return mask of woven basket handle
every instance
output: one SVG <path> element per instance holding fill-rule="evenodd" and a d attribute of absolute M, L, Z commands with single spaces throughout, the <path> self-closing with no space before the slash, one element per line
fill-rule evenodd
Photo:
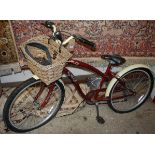
<path fill-rule="evenodd" d="M 40 43 L 34 42 L 30 42 L 32 43 L 27 43 L 25 46 L 25 51 L 32 59 L 36 61 L 42 65 L 46 65 L 45 66 L 53 64 L 52 63 L 52 58 L 48 49 L 46 46 Z M 35 47 L 42 50 L 42 52 L 45 52 L 46 53 L 47 59 L 44 59 L 43 57 L 42 61 L 38 61 L 38 58 L 34 57 L 31 53 L 28 48 L 28 46 Z"/>

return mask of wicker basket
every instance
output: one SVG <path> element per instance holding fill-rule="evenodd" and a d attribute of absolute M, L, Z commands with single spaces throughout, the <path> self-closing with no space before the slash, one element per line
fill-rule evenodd
<path fill-rule="evenodd" d="M 62 77 L 62 72 L 66 62 L 67 62 L 68 59 L 72 57 L 72 55 L 67 49 L 62 46 L 61 48 L 61 52 L 59 52 L 59 50 L 60 44 L 56 43 L 54 40 L 50 40 L 50 43 L 48 43 L 49 37 L 45 36 L 38 36 L 40 37 L 33 38 L 27 41 L 23 44 L 22 44 L 21 48 L 27 60 L 28 66 L 34 74 L 38 76 L 46 85 L 48 85 L 53 82 L 57 80 Z M 44 45 L 49 49 L 52 59 L 52 64 L 46 66 L 42 65 L 34 60 L 26 53 L 25 48 L 26 44 L 31 42 L 35 42 L 40 43 Z M 37 53 L 37 51 L 33 51 L 36 53 Z"/>

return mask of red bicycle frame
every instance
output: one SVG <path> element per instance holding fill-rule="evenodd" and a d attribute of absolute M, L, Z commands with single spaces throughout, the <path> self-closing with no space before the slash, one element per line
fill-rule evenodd
<path fill-rule="evenodd" d="M 103 85 L 106 80 L 110 81 L 111 79 L 115 77 L 120 82 L 123 87 L 131 91 L 131 94 L 120 96 L 112 98 L 113 100 L 116 99 L 120 99 L 129 96 L 133 95 L 134 93 L 133 91 L 127 88 L 126 87 L 124 83 L 119 78 L 115 76 L 117 74 L 115 74 L 111 71 L 112 67 L 111 64 L 108 65 L 106 69 L 105 73 L 102 72 L 96 68 L 88 64 L 78 60 L 70 59 L 67 63 L 65 67 L 64 66 L 63 74 L 64 74 L 70 79 L 72 83 L 75 87 L 78 92 L 84 100 L 91 102 L 100 101 L 109 101 L 110 99 L 109 97 L 105 97 L 104 93 L 106 90 L 106 88 L 102 88 Z M 98 89 L 94 90 L 90 90 L 90 92 L 86 94 L 83 92 L 80 86 L 80 84 L 74 75 L 67 67 L 71 67 L 69 66 L 73 66 L 73 67 L 82 69 L 87 70 L 91 72 L 96 74 L 97 76 L 101 77 L 101 81 Z M 48 102 L 52 93 L 55 83 L 51 83 L 48 87 L 49 89 L 48 93 L 45 99 L 41 104 L 40 108 L 44 108 L 44 107 Z M 38 93 L 35 98 L 34 102 L 35 102 L 43 91 L 46 86 L 44 85 L 43 85 Z M 122 91 L 122 89 L 118 89 L 118 93 L 120 91 Z M 101 91 L 102 95 L 100 95 L 100 93 Z"/>
<path fill-rule="evenodd" d="M 63 71 L 63 72 L 71 81 L 81 96 L 81 97 L 87 101 L 93 101 L 91 100 L 98 101 L 107 101 L 110 99 L 105 97 L 106 96 L 99 97 L 99 94 L 102 90 L 102 93 L 105 92 L 106 88 L 102 88 L 102 87 L 104 83 L 107 79 L 111 79 L 116 76 L 114 75 L 116 74 L 112 73 L 111 69 L 111 65 L 109 64 L 104 74 L 103 72 L 102 72 L 96 68 L 88 64 L 78 60 L 76 60 L 72 59 L 68 61 L 66 66 Z M 94 95 L 88 96 L 87 94 L 85 95 L 80 86 L 76 78 L 71 71 L 66 68 L 67 67 L 69 66 L 72 66 L 78 68 L 84 68 L 82 69 L 87 70 L 91 72 L 96 74 L 96 75 L 101 77 L 102 78 L 100 84 L 99 88 L 95 90 L 91 90 L 89 93 Z"/>

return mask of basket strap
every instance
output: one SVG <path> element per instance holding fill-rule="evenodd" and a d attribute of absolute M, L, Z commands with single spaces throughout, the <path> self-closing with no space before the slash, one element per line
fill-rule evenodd
<path fill-rule="evenodd" d="M 47 56 L 46 65 L 50 65 L 52 62 L 52 58 L 48 49 L 45 45 L 39 43 L 33 42 L 29 43 L 28 42 L 25 46 L 25 51 L 33 60 L 37 61 L 38 60 L 34 57 L 33 56 L 30 52 L 28 48 L 28 46 L 36 47 L 36 48 L 40 49 L 44 52 L 45 52 Z"/>

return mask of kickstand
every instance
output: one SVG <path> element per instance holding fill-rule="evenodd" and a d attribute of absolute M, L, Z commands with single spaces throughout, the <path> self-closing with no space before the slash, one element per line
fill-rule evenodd
<path fill-rule="evenodd" d="M 97 114 L 96 119 L 98 123 L 103 124 L 105 123 L 105 119 L 104 121 L 103 116 L 102 118 L 99 114 L 99 103 L 95 103 L 96 109 Z"/>

